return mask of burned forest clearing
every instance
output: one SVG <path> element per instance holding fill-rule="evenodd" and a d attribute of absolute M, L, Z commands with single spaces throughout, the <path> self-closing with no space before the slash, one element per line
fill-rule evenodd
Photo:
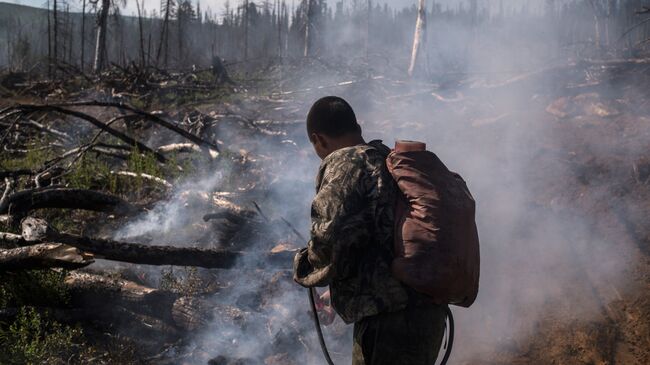
<path fill-rule="evenodd" d="M 352 104 L 367 140 L 382 139 L 389 147 L 398 139 L 421 140 L 453 170 L 463 175 L 477 203 L 477 222 L 481 243 L 481 281 L 477 302 L 470 308 L 451 307 L 456 318 L 456 337 L 450 364 L 650 364 L 650 40 L 649 3 L 641 1 L 542 1 L 538 6 L 464 4 L 416 1 L 399 11 L 380 4 L 305 0 L 290 8 L 284 1 L 227 3 L 223 17 L 190 1 L 170 1 L 155 10 L 129 3 L 133 17 L 109 0 L 83 4 L 83 13 L 55 4 L 45 9 L 0 3 L 14 20 L 0 13 L 0 34 L 12 25 L 20 32 L 3 35 L 7 50 L 0 61 L 0 364 L 324 364 L 305 289 L 292 282 L 292 260 L 310 233 L 310 208 L 319 161 L 305 132 L 305 119 L 312 102 L 325 95 L 340 95 Z M 323 330 L 335 364 L 350 363 L 351 328 L 338 318 Z M 46 30 L 39 36 L 26 32 L 25 26 Z"/>

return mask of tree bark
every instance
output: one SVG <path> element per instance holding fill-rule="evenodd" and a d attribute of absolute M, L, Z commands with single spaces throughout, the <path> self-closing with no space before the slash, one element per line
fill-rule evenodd
<path fill-rule="evenodd" d="M 56 268 L 77 269 L 86 266 L 94 262 L 92 256 L 82 252 L 77 248 L 58 243 L 44 243 L 35 245 L 9 249 L 0 249 L 0 271 L 25 270 L 49 268 L 58 267 Z"/>
<path fill-rule="evenodd" d="M 417 62 L 421 47 L 423 42 L 424 34 L 426 30 L 426 0 L 419 0 L 418 5 L 418 11 L 414 35 L 413 45 L 412 49 L 410 62 L 408 70 L 408 75 L 413 76 L 414 71 L 417 65 Z"/>

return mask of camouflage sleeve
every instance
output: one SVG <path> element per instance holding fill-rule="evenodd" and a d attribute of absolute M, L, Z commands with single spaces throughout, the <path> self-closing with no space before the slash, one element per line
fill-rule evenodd
<path fill-rule="evenodd" d="M 307 248 L 300 251 L 294 259 L 294 280 L 301 285 L 307 287 L 328 285 L 334 280 L 344 279 L 348 276 L 356 260 L 355 251 L 368 241 L 369 233 L 369 226 L 365 212 L 368 183 L 369 177 L 361 159 L 353 156 L 343 156 L 328 162 L 324 168 L 318 190 L 311 207 L 312 224 L 311 231 L 311 238 Z"/>

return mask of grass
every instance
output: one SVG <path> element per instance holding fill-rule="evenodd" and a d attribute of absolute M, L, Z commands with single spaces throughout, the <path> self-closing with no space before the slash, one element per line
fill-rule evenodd
<path fill-rule="evenodd" d="M 69 298 L 69 294 L 64 284 L 64 280 L 66 275 L 66 271 L 42 270 L 33 270 L 14 273 L 6 272 L 0 272 L 0 308 L 17 307 L 29 305 L 36 306 L 64 306 L 68 304 Z"/>
<path fill-rule="evenodd" d="M 80 329 L 75 329 L 50 320 L 44 315 L 39 314 L 33 307 L 22 307 L 13 323 L 7 326 L 0 326 L 0 363 L 5 364 L 63 364 L 76 350 L 76 343 L 81 337 L 82 333 Z"/>

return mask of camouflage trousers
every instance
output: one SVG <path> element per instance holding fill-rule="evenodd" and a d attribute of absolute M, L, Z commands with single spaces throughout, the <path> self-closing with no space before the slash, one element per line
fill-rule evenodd
<path fill-rule="evenodd" d="M 440 349 L 445 327 L 445 311 L 443 306 L 434 305 L 421 307 L 409 307 L 401 311 L 381 314 L 364 318 L 354 324 L 354 338 L 352 360 L 352 365 L 434 365 Z"/>

